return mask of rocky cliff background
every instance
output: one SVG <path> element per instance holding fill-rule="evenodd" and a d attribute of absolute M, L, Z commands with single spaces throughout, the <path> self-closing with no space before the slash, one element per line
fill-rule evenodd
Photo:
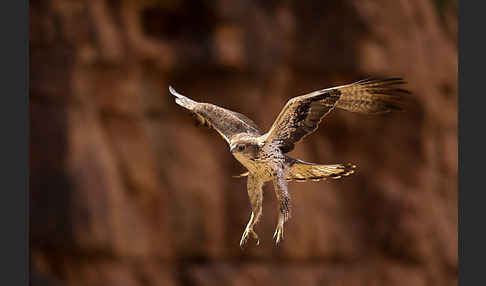
<path fill-rule="evenodd" d="M 239 1 L 235 0 L 193 1 L 30 0 L 30 215 L 31 285 L 419 285 L 457 285 L 457 2 L 452 0 L 288 1 Z M 168 92 L 168 84 L 194 99 L 214 103 L 246 114 L 267 130 L 289 97 L 371 76 L 403 76 L 409 83 L 411 108 L 401 113 L 372 117 L 337 111 L 329 115 L 318 131 L 301 143 L 291 155 L 311 162 L 358 164 L 357 173 L 342 180 L 290 185 L 294 209 L 293 216 L 286 226 L 284 243 L 275 248 L 272 237 L 277 217 L 277 205 L 271 185 L 265 188 L 263 221 L 255 228 L 262 240 L 258 248 L 251 239 L 243 252 L 237 245 L 250 213 L 245 180 L 230 178 L 244 169 L 227 151 L 227 144 L 213 130 L 195 127 L 190 115 L 174 103 Z"/>

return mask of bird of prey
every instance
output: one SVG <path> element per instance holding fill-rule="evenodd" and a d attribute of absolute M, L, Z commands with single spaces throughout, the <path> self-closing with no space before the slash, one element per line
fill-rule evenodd
<path fill-rule="evenodd" d="M 247 190 L 251 207 L 251 215 L 240 241 L 240 248 L 245 245 L 250 235 L 259 243 L 259 238 L 254 229 L 262 214 L 262 186 L 267 182 L 272 181 L 279 204 L 279 215 L 277 224 L 274 234 L 274 238 L 277 245 L 283 240 L 284 224 L 291 216 L 291 199 L 288 190 L 288 181 L 303 181 L 310 180 L 317 181 L 329 178 L 335 179 L 352 174 L 356 165 L 348 164 L 334 164 L 330 165 L 305 162 L 285 155 L 294 149 L 294 145 L 302 139 L 315 131 L 323 118 L 336 108 L 358 113 L 369 114 L 381 114 L 401 109 L 401 95 L 409 92 L 397 86 L 406 82 L 400 78 L 383 78 L 381 79 L 366 79 L 345 85 L 320 90 L 289 99 L 267 133 L 262 132 L 254 122 L 244 115 L 212 104 L 197 102 L 181 94 L 169 87 L 170 93 L 176 97 L 176 103 L 192 112 L 201 124 L 214 128 L 229 144 L 231 154 L 248 170 L 239 177 L 247 176 Z"/>

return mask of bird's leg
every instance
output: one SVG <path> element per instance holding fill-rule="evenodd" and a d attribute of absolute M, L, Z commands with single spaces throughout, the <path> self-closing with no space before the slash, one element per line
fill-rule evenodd
<path fill-rule="evenodd" d="M 284 237 L 284 223 L 290 218 L 291 214 L 290 195 L 288 191 L 287 183 L 284 176 L 278 174 L 274 181 L 274 187 L 279 204 L 279 214 L 277 226 L 273 237 L 275 240 L 277 246 Z"/>
<path fill-rule="evenodd" d="M 257 241 L 256 244 L 259 245 L 259 239 L 256 233 L 253 228 L 258 222 L 261 216 L 262 212 L 262 204 L 263 198 L 262 187 L 263 183 L 256 178 L 250 174 L 248 177 L 247 185 L 247 189 L 252 209 L 251 217 L 242 235 L 240 242 L 241 249 L 246 243 L 248 239 L 249 234 L 251 234 L 253 238 Z"/>
<path fill-rule="evenodd" d="M 254 230 L 253 231 L 254 221 L 254 212 L 252 212 L 251 215 L 250 219 L 242 235 L 240 242 L 240 247 L 243 248 L 243 247 L 246 243 L 250 234 L 251 234 L 253 238 L 257 241 L 256 244 L 259 245 L 259 240 L 258 236 Z"/>
<path fill-rule="evenodd" d="M 284 237 L 284 217 L 280 212 L 276 229 L 275 230 L 273 237 L 275 240 L 277 246 Z"/>

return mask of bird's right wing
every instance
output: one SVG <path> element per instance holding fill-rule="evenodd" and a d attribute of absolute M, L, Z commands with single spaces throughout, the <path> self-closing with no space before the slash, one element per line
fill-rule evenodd
<path fill-rule="evenodd" d="M 230 144 L 231 140 L 235 135 L 243 133 L 256 136 L 264 134 L 254 122 L 244 115 L 209 103 L 200 103 L 178 93 L 171 87 L 169 87 L 170 93 L 176 97 L 176 103 L 181 106 L 191 111 L 196 117 L 201 124 L 213 128 Z"/>

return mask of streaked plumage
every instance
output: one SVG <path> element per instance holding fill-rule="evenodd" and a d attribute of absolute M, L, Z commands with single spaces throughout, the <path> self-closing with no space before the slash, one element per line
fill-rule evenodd
<path fill-rule="evenodd" d="M 254 227 L 258 222 L 262 213 L 262 187 L 265 182 L 272 181 L 279 204 L 279 217 L 274 236 L 277 244 L 283 239 L 283 225 L 290 218 L 291 212 L 290 196 L 288 192 L 287 181 L 294 181 L 300 182 L 309 180 L 317 181 L 329 178 L 337 179 L 354 173 L 355 164 L 341 164 L 325 165 L 305 162 L 290 157 L 285 154 L 294 149 L 295 144 L 316 130 L 322 119 L 335 108 L 366 114 L 380 114 L 401 109 L 401 95 L 409 92 L 396 86 L 405 83 L 401 78 L 387 78 L 385 79 L 366 79 L 351 84 L 320 90 L 290 99 L 286 104 L 267 133 L 263 133 L 254 122 L 242 114 L 228 110 L 212 104 L 196 102 L 176 92 L 173 88 L 169 87 L 170 92 L 176 97 L 176 102 L 193 113 L 199 122 L 216 130 L 229 143 L 231 154 L 249 171 L 236 177 L 247 177 L 247 188 L 252 210 L 251 216 L 240 242 L 242 248 L 250 235 L 259 242 Z"/>

